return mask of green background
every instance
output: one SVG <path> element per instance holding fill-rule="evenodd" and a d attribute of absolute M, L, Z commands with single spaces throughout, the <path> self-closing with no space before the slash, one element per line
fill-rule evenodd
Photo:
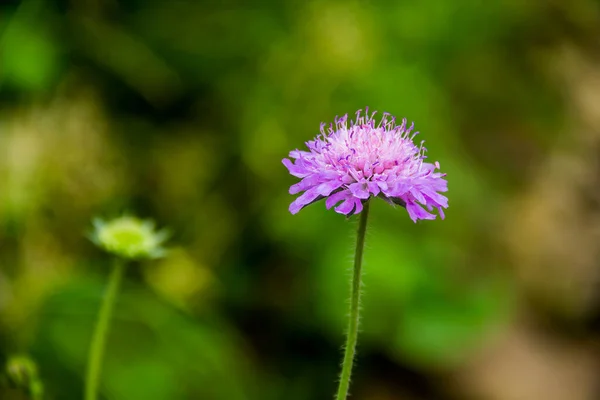
<path fill-rule="evenodd" d="M 24 353 L 37 363 L 47 399 L 82 399 L 87 349 L 111 259 L 86 240 L 93 217 L 110 218 L 129 211 L 171 230 L 169 258 L 131 265 L 119 296 L 107 350 L 101 390 L 105 399 L 305 400 L 333 398 L 341 355 L 356 223 L 316 203 L 294 216 L 287 211 L 293 182 L 280 160 L 318 133 L 319 124 L 366 106 L 414 121 L 433 161 L 439 161 L 449 183 L 447 219 L 413 224 L 404 209 L 374 201 L 367 236 L 361 333 L 352 387 L 353 399 L 594 400 L 598 366 L 590 356 L 600 336 L 598 286 L 589 287 L 598 274 L 593 216 L 598 207 L 594 149 L 600 149 L 594 98 L 580 94 L 596 80 L 600 11 L 598 1 L 546 2 L 453 0 L 393 1 L 287 1 L 27 0 L 2 2 L 0 9 L 0 359 Z M 0 389 L 1 399 L 26 399 L 20 391 L 6 386 Z"/>

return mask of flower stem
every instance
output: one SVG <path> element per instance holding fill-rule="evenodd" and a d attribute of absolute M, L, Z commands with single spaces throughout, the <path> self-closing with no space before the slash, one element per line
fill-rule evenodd
<path fill-rule="evenodd" d="M 364 208 L 360 215 L 360 219 L 358 228 L 354 262 L 351 293 L 350 312 L 344 357 L 342 365 L 342 370 L 336 400 L 344 400 L 347 398 L 350 382 L 351 373 L 353 364 L 358 333 L 361 284 L 361 273 L 367 221 L 369 210 L 369 201 L 364 203 Z"/>
<path fill-rule="evenodd" d="M 111 318 L 117 293 L 124 274 L 125 264 L 123 260 L 116 257 L 113 268 L 110 274 L 107 288 L 102 300 L 101 306 L 93 335 L 89 352 L 87 373 L 85 385 L 85 400 L 96 400 L 98 395 L 99 381 L 103 358 L 104 351 Z"/>

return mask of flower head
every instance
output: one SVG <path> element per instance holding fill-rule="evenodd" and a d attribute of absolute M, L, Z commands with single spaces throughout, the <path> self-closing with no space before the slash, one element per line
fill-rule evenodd
<path fill-rule="evenodd" d="M 127 259 L 152 258 L 157 258 L 163 256 L 165 251 L 161 246 L 168 236 L 167 231 L 156 231 L 153 221 L 143 220 L 130 216 L 123 216 L 107 222 L 100 219 L 94 219 L 93 223 L 94 227 L 94 231 L 91 236 L 91 240 L 106 251 Z"/>
<path fill-rule="evenodd" d="M 289 153 L 291 160 L 286 158 L 282 161 L 292 175 L 303 179 L 290 187 L 290 194 L 302 193 L 289 207 L 290 213 L 295 214 L 305 206 L 324 198 L 328 209 L 336 205 L 336 212 L 346 215 L 358 214 L 362 211 L 364 202 L 372 196 L 381 198 L 392 204 L 398 204 L 405 207 L 414 223 L 420 219 L 436 219 L 435 215 L 425 210 L 423 206 L 432 211 L 435 207 L 439 212 L 440 218 L 444 218 L 443 208 L 448 208 L 448 199 L 439 192 L 447 192 L 447 182 L 444 174 L 435 171 L 440 168 L 438 161 L 433 164 L 424 162 L 426 150 L 422 141 L 418 147 L 412 141 L 419 132 L 412 132 L 414 123 L 407 130 L 406 119 L 403 119 L 401 125 L 396 125 L 396 118 L 385 112 L 378 124 L 374 120 L 375 111 L 369 116 L 367 107 L 364 117 L 361 110 L 357 111 L 355 121 L 348 123 L 348 116 L 336 117 L 335 122 L 325 131 L 325 124 L 321 123 L 321 133 L 313 140 L 306 143 L 309 151 L 294 150 Z"/>

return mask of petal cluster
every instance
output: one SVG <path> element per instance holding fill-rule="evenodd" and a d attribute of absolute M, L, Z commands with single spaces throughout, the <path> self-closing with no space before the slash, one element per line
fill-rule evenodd
<path fill-rule="evenodd" d="M 413 132 L 414 124 L 407 128 L 406 118 L 397 126 L 395 117 L 385 112 L 378 123 L 374 120 L 375 112 L 369 115 L 367 108 L 363 117 L 362 110 L 357 111 L 355 120 L 349 123 L 347 114 L 338 119 L 326 129 L 326 124 L 321 124 L 321 134 L 306 143 L 309 151 L 297 150 L 291 151 L 288 158 L 283 159 L 283 163 L 292 175 L 302 180 L 290 187 L 290 194 L 301 194 L 289 207 L 290 213 L 295 214 L 307 205 L 324 198 L 328 209 L 335 206 L 335 211 L 346 216 L 362 212 L 364 202 L 372 196 L 381 198 L 392 204 L 398 204 L 406 208 L 412 220 L 435 219 L 434 209 L 438 210 L 440 217 L 444 218 L 443 209 L 448 207 L 448 199 L 440 193 L 448 191 L 444 173 L 437 172 L 440 163 L 427 163 L 422 141 L 417 147 L 413 141 L 418 132 Z"/>

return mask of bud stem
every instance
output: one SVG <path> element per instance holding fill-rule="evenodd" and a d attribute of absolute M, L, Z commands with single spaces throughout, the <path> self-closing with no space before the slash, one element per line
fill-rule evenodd
<path fill-rule="evenodd" d="M 367 221 L 369 210 L 369 201 L 364 203 L 364 208 L 360 215 L 355 253 L 352 283 L 350 309 L 350 317 L 348 325 L 347 337 L 344 356 L 336 400 L 346 400 L 348 394 L 353 363 L 354 359 L 358 333 L 361 286 L 361 273 Z"/>
<path fill-rule="evenodd" d="M 98 395 L 99 381 L 103 358 L 104 351 L 111 318 L 117 293 L 123 277 L 125 266 L 125 261 L 115 257 L 114 265 L 109 277 L 108 285 L 104 294 L 93 335 L 89 352 L 87 374 L 85 384 L 85 400 L 96 400 Z"/>

